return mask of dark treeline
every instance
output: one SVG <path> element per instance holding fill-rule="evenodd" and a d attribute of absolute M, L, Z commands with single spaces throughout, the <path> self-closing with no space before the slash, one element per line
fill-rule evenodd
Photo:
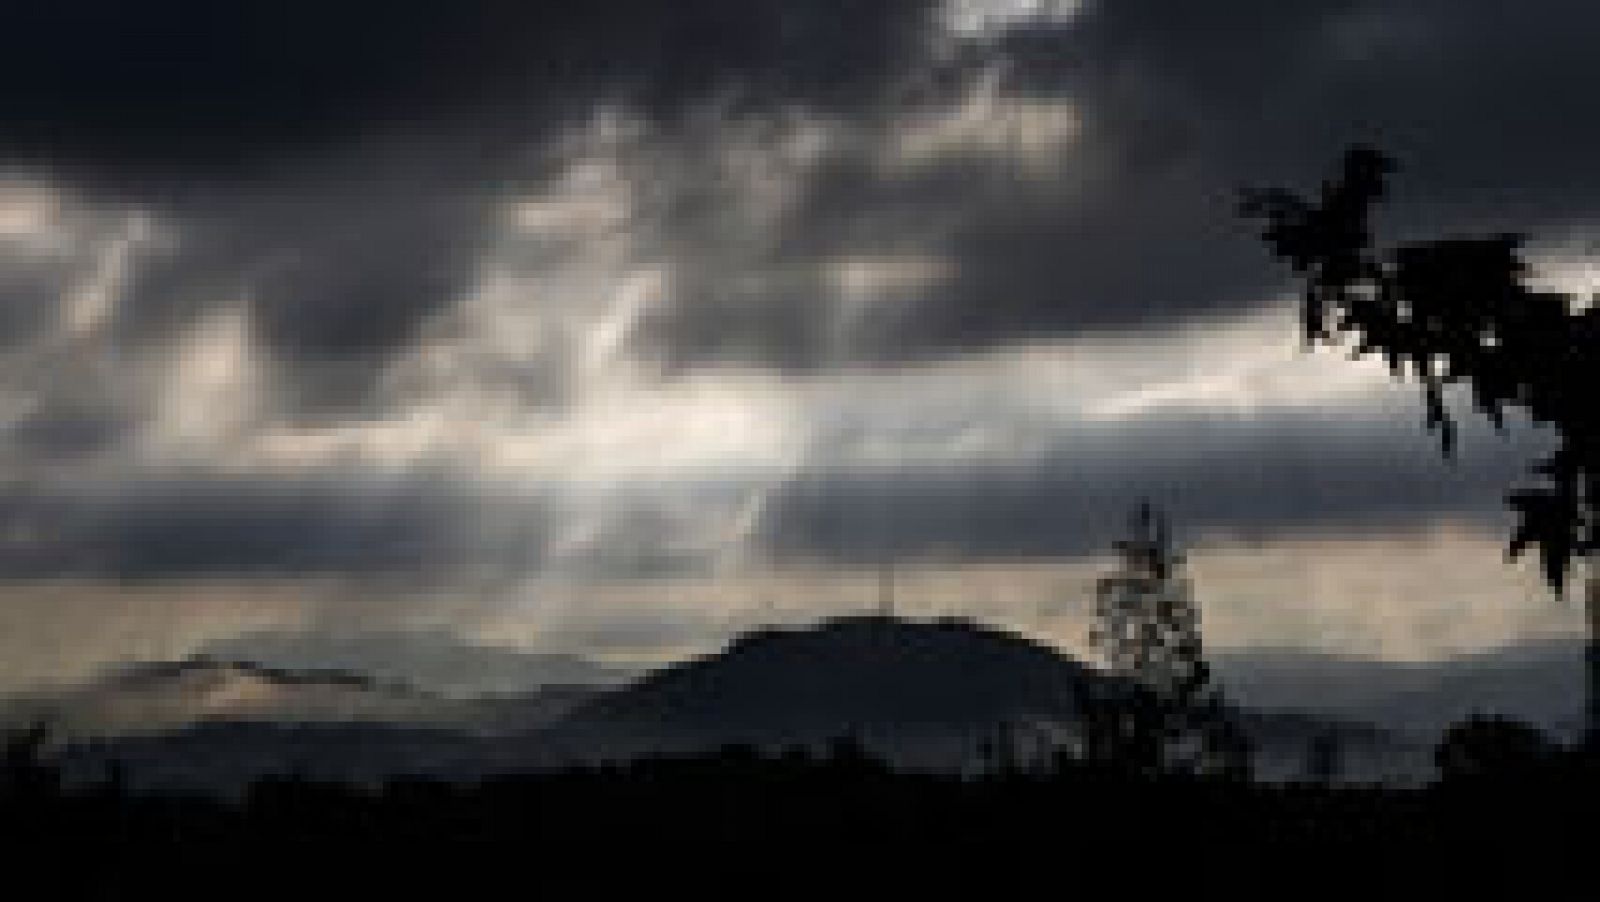
<path fill-rule="evenodd" d="M 1142 772 L 1061 758 L 1024 766 L 997 754 L 986 773 L 963 776 L 896 772 L 845 738 L 823 753 L 764 753 L 736 744 L 702 754 L 502 776 L 462 783 L 406 777 L 362 787 L 281 775 L 257 780 L 236 800 L 129 792 L 113 772 L 97 784 L 67 787 L 32 736 L 12 741 L 0 787 L 0 827 L 15 861 L 27 860 L 28 850 L 63 850 L 86 866 L 56 876 L 116 892 L 154 879 L 239 880 L 248 871 L 257 889 L 303 865 L 301 854 L 336 859 L 343 870 L 369 859 L 377 872 L 342 870 L 339 879 L 398 880 L 419 860 L 385 857 L 384 850 L 417 849 L 435 866 L 478 851 L 515 850 L 548 865 L 570 852 L 677 857 L 741 853 L 776 862 L 852 856 L 917 855 L 920 880 L 946 866 L 1026 856 L 1136 852 L 1156 860 L 1228 849 L 1266 865 L 1282 856 L 1313 855 L 1354 862 L 1363 856 L 1448 857 L 1468 848 L 1540 847 L 1544 854 L 1583 841 L 1586 810 L 1598 783 L 1592 754 L 1548 744 L 1526 726 L 1484 719 L 1455 727 L 1438 749 L 1443 778 L 1420 790 L 1305 782 L 1271 785 L 1228 776 Z"/>

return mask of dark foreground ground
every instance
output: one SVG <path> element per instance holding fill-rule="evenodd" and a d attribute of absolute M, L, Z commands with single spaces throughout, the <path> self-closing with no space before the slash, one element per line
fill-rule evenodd
<path fill-rule="evenodd" d="M 574 878 L 596 889 L 610 885 L 692 886 L 766 895 L 790 890 L 989 886 L 991 896 L 1015 880 L 1043 880 L 1056 889 L 1109 879 L 1130 890 L 1198 879 L 1255 882 L 1295 894 L 1367 881 L 1374 890 L 1423 875 L 1434 888 L 1524 889 L 1565 872 L 1589 882 L 1598 780 L 1592 756 L 1570 751 L 1488 772 L 1458 774 L 1422 790 L 1255 784 L 1238 780 L 1133 776 L 1079 765 L 967 778 L 898 774 L 846 747 L 822 757 L 765 757 L 736 746 L 708 755 L 500 778 L 469 785 L 401 779 L 366 789 L 283 777 L 255 783 L 240 802 L 130 795 L 113 782 L 82 789 L 64 788 L 46 763 L 11 761 L 0 789 L 0 857 L 12 886 L 43 886 L 51 898 L 436 896 L 446 892 L 525 899 Z"/>

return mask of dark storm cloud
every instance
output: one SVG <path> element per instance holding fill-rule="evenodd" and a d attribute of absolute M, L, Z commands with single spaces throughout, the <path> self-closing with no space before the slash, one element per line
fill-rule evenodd
<path fill-rule="evenodd" d="M 9 207 L 12 221 L 9 229 L 0 223 L 0 353 L 22 348 L 54 328 L 61 320 L 63 298 L 75 282 L 80 282 L 88 275 L 83 246 L 110 241 L 116 237 L 112 224 L 49 204 L 49 198 L 34 185 L 9 183 L 4 165 L 0 162 L 0 212 Z M 29 234 L 37 227 L 41 232 Z"/>
<path fill-rule="evenodd" d="M 887 236 L 923 235 L 929 249 L 951 261 L 951 275 L 863 335 L 856 357 L 891 360 L 947 355 L 1027 338 L 1141 329 L 1193 318 L 1235 314 L 1268 301 L 1287 284 L 1237 209 L 1241 189 L 1252 186 L 1314 185 L 1347 143 L 1374 142 L 1403 162 L 1388 222 L 1397 236 L 1511 229 L 1556 239 L 1594 227 L 1600 216 L 1600 175 L 1590 161 L 1600 137 L 1600 105 L 1591 96 L 1593 34 L 1600 33 L 1600 7 L 1575 0 L 1506 4 L 1491 0 L 1276 2 L 1272 0 L 1117 0 L 1090 4 L 1068 24 L 1023 24 L 983 51 L 976 62 L 1005 60 L 1002 96 L 1070 105 L 1082 117 L 1082 130 L 1048 177 L 1005 177 L 1016 161 L 959 154 L 887 178 L 873 159 L 843 157 L 813 181 L 805 205 L 784 224 L 784 246 L 882 247 Z M 688 358 L 768 360 L 789 366 L 833 362 L 837 353 L 811 320 L 797 329 L 795 307 L 816 309 L 826 289 L 790 303 L 709 290 L 670 312 L 657 337 Z M 880 141 L 903 139 L 887 114 Z"/>
<path fill-rule="evenodd" d="M 397 576 L 419 585 L 458 585 L 462 579 L 520 578 L 537 571 L 617 578 L 644 578 L 702 572 L 718 549 L 686 544 L 681 510 L 686 502 L 725 503 L 749 488 L 725 480 L 667 485 L 646 482 L 621 486 L 603 502 L 586 501 L 555 484 L 496 483 L 451 470 L 418 469 L 389 477 L 357 469 L 329 467 L 318 470 L 242 475 L 203 471 L 124 472 L 111 479 L 0 485 L 0 582 L 82 578 L 128 581 L 174 581 L 218 577 L 276 578 L 343 577 L 377 580 Z"/>
<path fill-rule="evenodd" d="M 11 485 L 0 495 L 0 581 L 83 576 L 133 581 L 221 576 L 410 576 L 448 581 L 464 574 L 521 574 L 540 568 L 616 578 L 703 573 L 728 547 L 698 544 L 694 533 L 721 531 L 752 491 L 766 497 L 754 533 L 743 540 L 778 557 L 861 563 L 893 555 L 968 559 L 1073 556 L 1104 551 L 1138 498 L 1150 497 L 1171 511 L 1187 539 L 1227 536 L 1255 538 L 1294 532 L 1368 534 L 1454 518 L 1498 525 L 1502 494 L 1545 442 L 1527 430 L 1497 437 L 1478 427 L 1466 430 L 1460 462 L 1442 466 L 1431 437 L 1376 419 L 1341 421 L 1309 412 L 1254 419 L 1204 413 L 1059 432 L 1039 454 L 1010 463 L 982 458 L 936 465 L 862 466 L 846 454 L 821 453 L 768 494 L 764 472 L 675 483 L 618 485 L 603 506 L 574 505 L 558 486 L 488 486 L 446 474 L 414 472 L 396 479 L 336 470 L 280 475 L 130 474 L 102 483 Z M 684 520 L 686 507 L 705 514 Z"/>
<path fill-rule="evenodd" d="M 1071 102 L 1085 124 L 1053 179 L 994 179 L 1007 160 L 958 157 L 898 176 L 846 154 L 816 177 L 799 209 L 777 226 L 767 258 L 727 260 L 689 240 L 719 234 L 715 207 L 675 212 L 683 285 L 643 336 L 657 354 L 686 363 L 735 359 L 803 368 L 848 357 L 897 359 L 967 350 L 1030 336 L 1137 327 L 1255 305 L 1283 284 L 1233 207 L 1242 185 L 1313 179 L 1349 140 L 1375 140 L 1408 164 L 1400 185 L 1410 225 L 1561 230 L 1600 208 L 1600 181 L 1589 161 L 1600 123 L 1583 91 L 1600 14 L 1592 4 L 1555 0 L 1509 6 L 1492 0 L 1284 3 L 1262 0 L 1091 2 L 1069 25 L 1024 25 L 924 79 L 961 81 L 989 61 L 1006 60 L 1005 96 Z M 249 285 L 265 341 L 293 394 L 310 404 L 360 405 L 375 370 L 469 284 L 496 196 L 529 178 L 528 147 L 610 100 L 651 116 L 666 141 L 685 102 L 734 95 L 733 110 L 758 114 L 802 105 L 840 112 L 881 146 L 903 137 L 904 94 L 889 89 L 923 68 L 932 1 L 522 3 L 496 0 L 444 4 L 152 1 L 141 3 L 26 4 L 11 15 L 0 58 L 0 159 L 44 164 L 86 192 L 132 196 L 171 212 L 185 230 L 186 250 L 141 277 L 119 315 L 129 338 L 146 338 Z M 918 237 L 952 264 L 948 276 L 841 348 L 824 312 L 835 289 L 824 276 L 837 252 Z M 960 91 L 946 83 L 929 90 L 947 99 Z"/>
<path fill-rule="evenodd" d="M 537 149 L 563 126 L 585 121 L 601 103 L 620 104 L 670 132 L 676 115 L 697 101 L 733 99 L 736 108 L 808 107 L 838 110 L 864 105 L 923 47 L 931 1 L 897 0 L 871 3 L 722 0 L 529 3 L 518 0 L 469 0 L 455 3 L 153 0 L 106 3 L 27 4 L 10 12 L 0 50 L 0 162 L 47 172 L 77 195 L 149 208 L 177 232 L 177 249 L 146 261 L 116 307 L 118 335 L 129 346 L 155 344 L 205 312 L 248 297 L 261 343 L 292 407 L 360 411 L 384 362 L 416 340 L 420 326 L 455 302 L 469 285 L 499 200 L 543 175 Z M 0 322 L 11 333 L 34 324 Z"/>
<path fill-rule="evenodd" d="M 956 149 L 900 170 L 882 164 L 912 127 L 902 83 L 921 67 L 928 0 L 718 0 L 545 3 L 481 0 L 448 3 L 104 1 L 20 5 L 0 40 L 0 161 L 42 171 L 85 204 L 129 202 L 176 232 L 177 241 L 144 251 L 112 309 L 111 333 L 122 346 L 157 355 L 218 308 L 247 303 L 254 336 L 291 409 L 340 416 L 374 401 L 374 377 L 470 286 L 500 202 L 559 168 L 547 139 L 611 102 L 646 118 L 650 139 L 714 159 L 718 138 L 677 117 L 698 101 L 732 97 L 731 118 L 810 108 L 843 136 L 769 232 L 751 237 L 728 211 L 743 186 L 715 181 L 715 169 L 662 172 L 671 206 L 659 223 L 674 290 L 639 335 L 650 351 L 685 367 L 731 360 L 798 369 L 845 361 L 938 357 L 1040 336 L 1169 326 L 1177 319 L 1237 313 L 1263 303 L 1285 283 L 1234 208 L 1241 186 L 1312 181 L 1350 139 L 1373 140 L 1402 159 L 1400 230 L 1509 227 L 1557 233 L 1600 214 L 1600 174 L 1591 163 L 1600 123 L 1587 93 L 1600 6 L 1565 0 L 1508 5 L 1491 0 L 1289 3 L 1264 0 L 1104 0 L 1065 26 L 1026 26 L 931 74 L 917 112 L 955 104 L 987 62 L 1005 60 L 1001 97 L 1073 105 L 1083 129 L 1047 175 L 1018 175 L 1006 154 Z M 1529 454 L 1513 443 L 1454 470 L 1441 467 L 1412 423 L 1342 429 L 1269 419 L 1263 422 L 1152 425 L 1062 444 L 1040 465 L 860 473 L 822 458 L 774 500 L 764 537 L 780 551 L 854 558 L 883 548 L 999 556 L 1097 550 L 1131 498 L 1165 495 L 1188 528 L 1243 531 L 1458 515 L 1490 516 Z M 0 574 L 97 573 L 128 578 L 205 573 L 386 572 L 540 552 L 539 526 L 513 539 L 479 539 L 486 498 L 428 490 L 426 472 L 390 488 L 305 477 L 150 482 L 134 473 L 104 493 L 7 489 L 0 504 Z M 6 426 L 15 453 L 58 464 L 111 448 L 147 414 L 134 387 L 91 385 L 77 358 L 30 375 L 46 401 Z M 867 316 L 865 332 L 840 341 L 830 267 L 849 254 L 926 254 L 947 271 Z M 57 319 L 53 303 L 74 274 L 44 258 L 7 263 L 0 287 L 0 348 L 25 345 Z M 652 573 L 682 564 L 657 554 L 679 524 L 633 514 L 615 568 Z"/>
<path fill-rule="evenodd" d="M 21 580 L 88 576 L 132 581 L 217 576 L 265 577 L 410 573 L 421 577 L 450 574 L 451 568 L 490 552 L 479 543 L 482 500 L 465 487 L 421 480 L 398 485 L 350 474 L 267 478 L 213 476 L 164 476 L 97 486 L 55 487 L 11 487 L 0 498 L 0 579 Z M 522 554 L 538 548 L 537 529 L 530 527 L 516 537 Z"/>
<path fill-rule="evenodd" d="M 57 289 L 59 278 L 56 273 L 9 270 L 0 270 L 0 352 L 25 344 L 55 323 L 58 317 L 57 305 Z"/>
<path fill-rule="evenodd" d="M 399 173 L 377 180 L 322 174 L 277 184 L 265 196 L 230 193 L 187 203 L 178 214 L 184 237 L 172 250 L 147 254 L 119 300 L 114 326 L 119 343 L 136 348 L 157 344 L 212 311 L 234 304 L 248 304 L 253 333 L 294 409 L 327 407 L 347 411 L 361 410 L 374 374 L 391 355 L 412 345 L 423 322 L 453 302 L 471 278 L 491 210 L 482 194 L 424 182 L 421 172 L 403 183 Z"/>
<path fill-rule="evenodd" d="M 601 0 L 597 2 L 358 0 L 331 4 L 309 0 L 252 0 L 223 4 L 197 0 L 96 0 L 69 4 L 28 2 L 8 10 L 6 36 L 0 43 L 0 116 L 9 124 L 0 145 L 9 156 L 101 172 L 115 182 L 137 166 L 184 176 L 209 168 L 248 174 L 274 171 L 284 156 L 317 151 L 371 131 L 453 132 L 483 150 L 603 99 L 621 98 L 660 112 L 707 92 L 731 90 L 782 101 L 855 102 L 913 49 L 931 4 L 926 0 L 885 0 L 868 4 L 821 0 L 797 4 L 768 0 Z"/>
<path fill-rule="evenodd" d="M 1600 180 L 1585 163 L 1600 129 L 1579 89 L 1590 80 L 1589 54 L 1600 11 L 1582 0 L 1545 0 L 1513 5 L 1487 0 L 1357 0 L 1288 4 L 1249 0 L 1189 4 L 1168 0 L 1096 4 L 1074 29 L 1017 53 L 1035 83 L 1088 91 L 1129 154 L 1155 162 L 1205 153 L 1236 177 L 1310 179 L 1303 165 L 1326 157 L 1330 145 L 1360 137 L 1378 142 L 1410 163 L 1407 193 L 1462 216 L 1497 213 L 1543 217 L 1594 213 Z"/>
<path fill-rule="evenodd" d="M 1402 160 L 1393 224 L 1400 233 L 1512 228 L 1560 234 L 1577 220 L 1593 227 L 1600 216 L 1600 176 L 1590 160 L 1600 138 L 1600 107 L 1584 88 L 1593 77 L 1592 36 L 1600 32 L 1600 7 L 1575 0 L 1509 4 L 1488 0 L 1281 3 L 1268 0 L 1094 2 L 1071 27 L 1016 33 L 1008 47 L 1015 91 L 1069 98 L 1084 110 L 1082 145 L 1062 162 L 1066 171 L 1085 166 L 1094 176 L 1078 197 L 1020 196 L 1015 206 L 972 219 L 950 248 L 962 264 L 957 281 L 907 325 L 918 341 L 955 346 L 992 342 L 1024 333 L 1136 327 L 1177 317 L 1226 312 L 1263 302 L 1281 282 L 1249 229 L 1236 219 L 1237 190 L 1246 185 L 1314 184 L 1343 146 L 1358 139 L 1375 143 Z"/>
<path fill-rule="evenodd" d="M 930 556 L 949 559 L 1072 556 L 1105 552 L 1120 534 L 1132 506 L 1145 497 L 1169 510 L 1186 541 L 1217 537 L 1261 538 L 1289 533 L 1367 533 L 1459 518 L 1497 525 L 1504 491 L 1541 443 L 1539 435 L 1523 432 L 1499 438 L 1474 428 L 1471 451 L 1454 466 L 1442 466 L 1427 436 L 1394 430 L 1381 422 L 1340 422 L 1298 414 L 1253 422 L 1214 416 L 1181 416 L 1058 438 L 1035 462 L 1008 466 L 979 463 L 886 469 L 817 466 L 776 493 L 764 511 L 763 539 L 779 556 L 872 562 L 888 556 Z"/>
<path fill-rule="evenodd" d="M 111 448 L 137 424 L 132 412 L 102 400 L 67 397 L 57 397 L 28 411 L 0 430 L 4 452 L 22 459 L 47 461 L 54 465 L 72 464 Z"/>

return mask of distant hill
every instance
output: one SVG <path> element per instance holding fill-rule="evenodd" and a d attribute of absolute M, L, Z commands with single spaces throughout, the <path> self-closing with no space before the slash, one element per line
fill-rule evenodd
<path fill-rule="evenodd" d="M 1523 644 L 1430 663 L 1407 663 L 1358 659 L 1295 651 L 1254 651 L 1215 658 L 1216 671 L 1234 698 L 1245 706 L 1263 709 L 1292 708 L 1328 718 L 1358 719 L 1430 741 L 1443 729 L 1477 711 L 1519 718 L 1561 735 L 1573 736 L 1580 730 L 1584 695 L 1583 640 L 1578 637 Z"/>
<path fill-rule="evenodd" d="M 199 654 L 175 661 L 138 662 L 111 669 L 104 680 L 104 687 L 133 691 L 189 681 L 204 681 L 229 678 L 252 679 L 282 686 L 341 687 L 356 691 L 411 695 L 419 694 L 420 690 L 401 681 L 387 681 L 368 674 L 332 668 L 294 670 L 253 661 L 221 658 Z"/>
<path fill-rule="evenodd" d="M 381 681 L 403 683 L 436 694 L 458 696 L 529 693 L 550 686 L 612 687 L 637 677 L 636 670 L 599 664 L 577 655 L 541 653 L 469 643 L 446 631 L 359 631 L 324 633 L 270 630 L 250 632 L 208 645 L 200 653 L 215 658 L 249 661 L 293 671 L 336 670 L 362 674 Z"/>
<path fill-rule="evenodd" d="M 370 780 L 389 774 L 426 773 L 462 778 L 659 753 L 693 752 L 741 742 L 776 751 L 797 745 L 816 750 L 847 734 L 901 768 L 963 771 L 983 766 L 979 749 L 1007 724 L 1023 758 L 1070 737 L 1076 729 L 1079 699 L 1092 688 L 1123 692 L 1128 686 L 1023 635 L 966 621 L 911 622 L 880 617 L 854 617 L 803 628 L 762 630 L 739 637 L 722 651 L 665 668 L 613 689 L 554 688 L 519 696 L 455 699 L 345 671 L 300 671 L 208 659 L 134 668 L 60 707 L 63 722 L 83 723 L 118 711 L 125 731 L 81 734 L 63 753 L 79 774 L 99 774 L 110 760 L 127 761 L 137 782 L 224 788 L 258 774 L 296 772 Z M 1270 780 L 1299 777 L 1312 739 L 1333 734 L 1346 749 L 1347 779 L 1419 780 L 1429 776 L 1428 747 L 1372 726 L 1300 713 L 1243 710 L 1238 715 L 1258 745 L 1258 774 Z M 126 729 L 137 718 L 145 729 Z"/>
<path fill-rule="evenodd" d="M 958 619 L 925 623 L 857 616 L 796 630 L 768 630 L 745 635 L 719 653 L 669 667 L 578 707 L 547 732 L 546 742 L 573 752 L 595 748 L 621 757 L 648 751 L 684 751 L 737 742 L 777 749 L 792 744 L 816 748 L 843 734 L 857 735 L 872 750 L 903 766 L 963 770 L 979 765 L 978 750 L 1003 723 L 1012 727 L 1023 752 L 1069 737 L 1077 728 L 1079 698 L 1091 685 L 1115 693 L 1127 686 L 1049 647 L 1012 632 Z M 1313 738 L 1333 734 L 1344 748 L 1350 778 L 1415 780 L 1426 777 L 1429 749 L 1367 724 L 1295 712 L 1241 710 L 1241 722 L 1258 744 L 1258 771 L 1271 780 L 1298 777 Z"/>
<path fill-rule="evenodd" d="M 634 678 L 635 671 L 603 666 L 574 655 L 528 653 L 513 649 L 469 644 L 444 631 L 368 631 L 325 634 L 262 630 L 218 642 L 183 660 L 134 663 L 111 668 L 83 685 L 0 698 L 0 730 L 37 722 L 49 723 L 58 741 L 172 734 L 198 725 L 247 723 L 285 725 L 381 725 L 452 730 L 470 734 L 501 734 L 538 729 L 599 692 Z"/>
<path fill-rule="evenodd" d="M 148 728 L 88 732 L 66 752 L 78 774 L 99 774 L 110 760 L 125 760 L 143 784 L 226 786 L 251 774 L 295 771 L 367 779 L 389 772 L 443 772 L 463 776 L 746 742 L 772 747 L 796 744 L 818 747 L 843 734 L 853 734 L 901 765 L 943 768 L 972 766 L 978 745 L 1001 724 L 1069 722 L 1084 686 L 1106 678 L 1045 646 L 1014 634 L 965 622 L 916 623 L 871 617 L 838 620 L 805 629 L 760 631 L 742 636 L 721 652 L 671 666 L 609 692 L 589 690 L 561 696 L 537 715 L 505 720 L 506 730 L 492 743 L 464 728 L 478 722 L 480 708 L 463 715 L 465 702 L 338 671 L 294 671 L 206 659 L 135 668 L 81 694 L 76 711 L 137 710 Z M 173 709 L 162 718 L 150 718 L 156 698 Z"/>
<path fill-rule="evenodd" d="M 771 749 L 800 746 L 816 750 L 847 733 L 899 766 L 945 770 L 977 767 L 979 749 L 1004 724 L 1020 728 L 1037 727 L 1037 742 L 1056 725 L 1073 722 L 1079 698 L 1089 685 L 1107 678 L 1048 647 L 1012 632 L 959 620 L 916 622 L 872 616 L 837 619 L 807 628 L 762 630 L 742 636 L 718 653 L 667 667 L 577 708 L 540 737 L 550 749 L 561 749 L 570 757 L 585 753 L 621 757 L 651 752 L 691 751 L 729 743 L 747 743 Z"/>
<path fill-rule="evenodd" d="M 1077 662 L 1023 636 L 962 621 L 915 623 L 876 616 L 834 620 L 812 628 L 758 631 L 741 636 L 721 652 L 659 670 L 575 710 L 566 721 L 569 726 L 585 724 L 619 730 L 760 738 L 835 734 L 854 729 L 912 730 L 953 727 L 991 727 L 999 722 L 1058 717 L 1069 711 L 1087 683 L 1102 679 Z"/>
<path fill-rule="evenodd" d="M 337 669 L 296 670 L 249 661 L 223 659 L 202 655 L 178 661 L 142 663 L 115 669 L 87 685 L 57 692 L 0 699 L 0 726 L 14 727 L 37 722 L 47 723 L 58 740 L 168 734 L 201 724 L 231 723 L 360 725 L 373 724 L 443 728 L 472 733 L 526 731 L 552 721 L 596 691 L 583 687 L 553 687 L 522 695 L 468 700 L 442 696 L 403 683 Z"/>

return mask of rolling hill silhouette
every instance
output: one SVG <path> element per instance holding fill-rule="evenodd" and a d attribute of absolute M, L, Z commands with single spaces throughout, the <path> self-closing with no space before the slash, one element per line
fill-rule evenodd
<path fill-rule="evenodd" d="M 270 680 L 281 704 L 208 709 L 211 715 L 174 723 L 173 729 L 78 740 L 62 750 L 76 773 L 93 777 L 113 761 L 124 760 L 135 783 L 226 790 L 260 774 L 297 772 L 370 782 L 387 776 L 422 773 L 457 779 L 663 754 L 690 754 L 741 743 L 775 753 L 799 747 L 817 754 L 847 735 L 900 769 L 967 772 L 987 766 L 982 749 L 1006 729 L 1024 760 L 1072 738 L 1080 726 L 1079 704 L 1085 692 L 1128 693 L 1131 686 L 1022 635 L 964 620 L 916 622 L 880 617 L 851 617 L 802 628 L 761 630 L 738 637 L 721 651 L 663 668 L 616 689 L 572 688 L 512 697 L 466 699 L 418 694 L 352 674 L 284 673 L 273 667 L 227 665 L 229 679 Z M 1347 746 L 1350 779 L 1424 780 L 1431 772 L 1426 745 L 1417 745 L 1378 728 L 1300 713 L 1239 710 L 1240 722 L 1257 742 L 1257 775 L 1272 780 L 1299 776 L 1311 740 L 1335 731 Z M 185 698 L 199 677 L 216 678 L 219 661 L 146 666 L 122 678 L 150 694 L 162 686 Z M 344 699 L 359 716 L 304 716 L 304 703 L 287 703 L 307 692 Z"/>
<path fill-rule="evenodd" d="M 243 724 L 430 727 L 476 733 L 522 732 L 549 723 L 599 690 L 581 686 L 554 686 L 514 695 L 461 698 L 437 694 L 394 679 L 334 668 L 298 669 L 199 655 L 176 661 L 143 662 L 115 669 L 89 684 L 67 690 L 0 699 L 0 726 L 20 727 L 34 723 L 46 723 L 58 741 L 163 735 L 202 725 Z"/>
<path fill-rule="evenodd" d="M 1218 673 L 1238 702 L 1257 709 L 1296 709 L 1322 717 L 1361 720 L 1429 742 L 1435 741 L 1445 728 L 1478 712 L 1519 718 L 1571 740 L 1582 731 L 1584 641 L 1580 636 L 1532 641 L 1429 663 L 1391 662 L 1317 654 L 1312 652 L 1259 650 L 1218 657 L 1214 662 Z"/>
<path fill-rule="evenodd" d="M 1119 683 L 1044 645 L 1014 633 L 957 619 L 924 623 L 873 616 L 838 619 L 804 629 L 770 629 L 742 635 L 722 652 L 664 668 L 577 708 L 555 726 L 552 738 L 569 747 L 595 746 L 613 754 L 686 750 L 734 742 L 771 747 L 794 745 L 816 748 L 844 735 L 857 736 L 873 750 L 905 765 L 946 766 L 971 764 L 980 744 L 1002 725 L 1040 725 L 1072 723 L 1080 697 L 1091 684 Z"/>
<path fill-rule="evenodd" d="M 695 752 L 737 742 L 777 751 L 795 745 L 819 752 L 835 739 L 848 734 L 895 765 L 914 769 L 967 770 L 983 766 L 981 749 L 1005 728 L 1023 757 L 1045 752 L 1052 743 L 1072 742 L 1081 725 L 1079 703 L 1086 690 L 1113 697 L 1133 691 L 1129 684 L 1020 634 L 960 619 L 916 622 L 880 617 L 852 617 L 800 629 L 760 631 L 742 636 L 721 652 L 668 667 L 579 706 L 540 736 L 540 755 L 630 757 L 642 754 Z M 1316 737 L 1335 735 L 1344 747 L 1347 779 L 1416 782 L 1430 774 L 1429 745 L 1359 721 L 1298 712 L 1238 709 L 1239 722 L 1256 744 L 1257 774 L 1267 779 L 1294 779 L 1302 773 L 1307 748 Z"/>
<path fill-rule="evenodd" d="M 201 652 L 211 657 L 232 660 L 247 660 L 283 670 L 298 672 L 335 670 L 368 675 L 382 681 L 402 683 L 433 693 L 458 697 L 525 694 L 551 686 L 613 687 L 637 677 L 637 670 L 599 663 L 577 655 L 540 652 L 468 642 L 445 630 L 369 630 L 324 632 L 265 630 L 245 633 L 207 645 Z"/>

